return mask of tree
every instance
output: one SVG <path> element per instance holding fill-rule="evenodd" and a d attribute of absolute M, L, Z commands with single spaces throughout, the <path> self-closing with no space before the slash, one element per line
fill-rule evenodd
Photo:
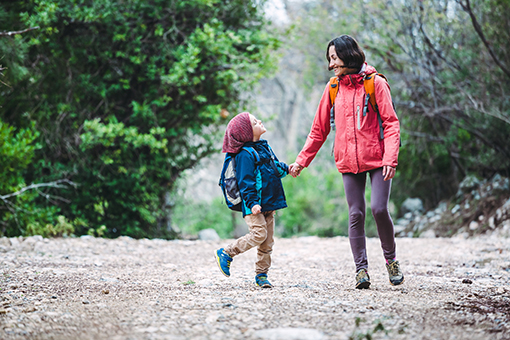
<path fill-rule="evenodd" d="M 71 0 L 34 0 L 13 2 L 3 5 L 8 19 L 4 25 L 41 26 L 40 30 L 26 38 L 15 35 L 13 39 L 23 46 L 22 71 L 11 81 L 12 89 L 7 90 L 0 103 L 4 108 L 2 119 L 17 127 L 24 128 L 34 121 L 41 147 L 25 175 L 27 179 L 54 180 L 58 178 L 67 178 L 78 184 L 76 188 L 65 192 L 64 197 L 71 203 L 58 205 L 58 210 L 71 220 L 79 219 L 82 223 L 76 232 L 85 233 L 90 227 L 107 226 L 106 236 L 128 235 L 136 237 L 165 236 L 167 217 L 165 197 L 182 171 L 191 167 L 214 150 L 217 144 L 218 128 L 225 120 L 220 114 L 221 110 L 235 112 L 243 106 L 239 96 L 275 65 L 268 52 L 278 46 L 278 41 L 264 29 L 266 23 L 255 1 L 179 0 L 84 1 L 78 4 Z"/>
<path fill-rule="evenodd" d="M 434 0 L 339 2 L 321 0 L 307 3 L 300 15 L 296 15 L 294 49 L 305 52 L 307 56 L 303 72 L 306 76 L 304 83 L 308 88 L 318 83 L 323 87 L 329 77 L 324 57 L 324 47 L 329 40 L 342 34 L 350 34 L 357 39 L 365 51 L 369 62 L 388 77 L 400 119 L 404 146 L 400 149 L 399 164 L 392 197 L 399 202 L 410 196 L 420 196 L 429 207 L 456 193 L 459 182 L 469 173 L 488 179 L 496 173 L 510 175 L 510 146 L 505 139 L 510 133 L 510 107 L 508 73 L 510 62 L 510 48 L 507 42 L 510 38 L 509 2 L 500 0 Z"/>

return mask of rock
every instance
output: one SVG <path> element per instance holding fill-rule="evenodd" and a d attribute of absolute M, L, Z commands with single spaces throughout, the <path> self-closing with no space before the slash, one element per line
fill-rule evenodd
<path fill-rule="evenodd" d="M 453 215 L 460 210 L 460 205 L 459 204 L 455 205 L 452 209 L 451 212 Z"/>
<path fill-rule="evenodd" d="M 27 240 L 32 240 L 36 242 L 39 242 L 44 240 L 44 238 L 40 235 L 35 235 L 33 236 L 27 237 L 24 242 L 29 241 Z"/>
<path fill-rule="evenodd" d="M 438 206 L 434 211 L 437 215 L 439 215 L 443 213 L 447 210 L 447 203 L 443 201 L 441 202 L 440 202 Z"/>
<path fill-rule="evenodd" d="M 256 331 L 254 334 L 255 337 L 266 340 L 320 340 L 324 338 L 324 334 L 321 332 L 314 329 L 304 328 L 276 328 L 272 329 L 268 329 Z"/>
<path fill-rule="evenodd" d="M 472 175 L 467 175 L 462 181 L 459 185 L 459 190 L 464 193 L 468 193 L 476 189 L 480 186 L 480 182 L 477 177 Z"/>
<path fill-rule="evenodd" d="M 217 233 L 214 229 L 210 228 L 209 229 L 205 229 L 201 230 L 198 234 L 198 238 L 201 240 L 210 241 L 219 241 L 220 239 L 219 235 Z"/>
<path fill-rule="evenodd" d="M 423 203 L 421 199 L 417 198 L 407 198 L 403 203 L 401 207 L 403 215 L 404 213 L 405 215 L 408 211 L 414 214 L 417 213 L 421 213 L 423 210 Z"/>
<path fill-rule="evenodd" d="M 473 283 L 472 280 L 468 279 L 464 279 L 463 278 L 462 283 L 467 284 L 472 284 Z"/>
<path fill-rule="evenodd" d="M 11 242 L 10 242 L 9 238 L 5 237 L 1 237 L 0 240 L 0 245 L 7 246 L 5 247 L 9 247 L 11 246 Z"/>
<path fill-rule="evenodd" d="M 18 247 L 20 244 L 20 242 L 18 238 L 12 237 L 14 238 L 9 238 L 10 243 L 12 247 Z"/>
<path fill-rule="evenodd" d="M 394 231 L 395 235 L 399 235 L 401 233 L 405 231 L 406 227 L 405 225 L 397 224 L 395 224 L 394 227 Z"/>
<path fill-rule="evenodd" d="M 436 236 L 434 230 L 430 229 L 428 230 L 427 230 L 421 233 L 419 237 L 422 238 L 435 238 Z"/>
<path fill-rule="evenodd" d="M 501 177 L 501 175 L 497 174 L 491 179 L 492 186 L 492 190 L 491 190 L 493 195 L 501 194 L 501 193 L 509 191 L 510 187 L 509 179 Z"/>
<path fill-rule="evenodd" d="M 472 221 L 469 225 L 469 229 L 471 230 L 475 230 L 479 228 L 479 225 L 476 221 Z"/>
<path fill-rule="evenodd" d="M 242 223 L 240 224 L 236 224 L 236 226 L 233 232 L 233 237 L 236 238 L 236 239 L 245 235 L 249 232 L 249 228 L 247 224 L 246 223 Z"/>

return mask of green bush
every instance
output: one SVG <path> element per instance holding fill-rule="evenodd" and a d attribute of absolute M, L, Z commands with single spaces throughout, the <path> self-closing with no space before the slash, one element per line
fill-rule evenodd
<path fill-rule="evenodd" d="M 44 237 L 56 237 L 69 236 L 73 234 L 75 230 L 74 224 L 67 220 L 64 216 L 61 215 L 57 217 L 57 221 L 54 225 L 52 224 L 47 224 L 43 225 L 39 222 L 34 222 L 28 224 L 26 229 L 25 236 L 40 235 Z"/>
<path fill-rule="evenodd" d="M 190 202 L 189 199 L 181 199 L 174 207 L 172 215 L 172 226 L 179 228 L 184 235 L 197 235 L 200 230 L 211 228 L 216 230 L 218 234 L 221 238 L 233 238 L 234 225 L 238 223 L 244 223 L 241 213 L 233 212 L 229 210 L 222 197 L 218 197 L 210 201 Z"/>
<path fill-rule="evenodd" d="M 280 45 L 274 33 L 268 29 L 259 1 L 146 0 L 115 1 L 32 0 L 28 1 L 5 1 L 0 4 L 0 31 L 11 31 L 34 27 L 39 29 L 9 37 L 1 37 L 0 46 L 2 65 L 8 67 L 2 80 L 10 85 L 0 88 L 0 119 L 17 128 L 25 129 L 33 125 L 37 128 L 40 148 L 34 155 L 34 164 L 24 176 L 27 182 L 51 182 L 65 177 L 78 185 L 70 190 L 61 190 L 57 213 L 71 220 L 80 219 L 86 226 L 76 225 L 76 235 L 87 234 L 91 228 L 107 237 L 119 236 L 172 238 L 165 230 L 168 224 L 165 198 L 182 172 L 194 166 L 198 161 L 214 152 L 226 120 L 225 112 L 240 112 L 249 101 L 241 97 L 263 76 L 271 73 L 276 65 L 275 55 L 270 53 Z M 39 199 L 40 209 L 52 204 Z M 38 225 L 55 224 L 55 221 L 40 221 Z"/>

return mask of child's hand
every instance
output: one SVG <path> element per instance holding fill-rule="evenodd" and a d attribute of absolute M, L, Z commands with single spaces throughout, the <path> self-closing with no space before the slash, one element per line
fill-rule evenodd
<path fill-rule="evenodd" d="M 301 171 L 305 168 L 304 167 L 300 165 L 296 162 L 289 165 L 289 172 L 291 175 L 291 176 L 295 178 L 300 175 Z"/>
<path fill-rule="evenodd" d="M 252 214 L 255 215 L 259 214 L 261 211 L 261 206 L 259 205 L 254 205 L 251 209 Z"/>

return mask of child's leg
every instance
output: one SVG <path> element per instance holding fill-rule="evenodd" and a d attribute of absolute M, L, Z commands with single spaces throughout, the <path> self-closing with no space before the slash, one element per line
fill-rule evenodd
<path fill-rule="evenodd" d="M 371 209 L 375 220 L 385 259 L 392 260 L 396 258 L 396 249 L 394 233 L 394 227 L 393 222 L 389 213 L 388 205 L 391 187 L 391 180 L 385 181 L 382 174 L 382 168 L 370 171 L 372 192 L 371 197 Z"/>
<path fill-rule="evenodd" d="M 349 228 L 348 232 L 351 249 L 356 267 L 356 271 L 368 268 L 368 263 L 366 249 L 365 231 L 364 227 L 365 223 L 365 191 L 366 173 L 354 174 L 343 174 L 344 189 L 349 208 Z"/>
<path fill-rule="evenodd" d="M 261 243 L 258 247 L 257 251 L 256 274 L 267 273 L 271 265 L 271 256 L 272 250 L 274 243 L 274 210 L 269 212 L 264 212 L 263 214 L 265 218 L 267 235 L 265 241 Z"/>
<path fill-rule="evenodd" d="M 245 220 L 249 227 L 250 232 L 242 237 L 239 238 L 225 248 L 226 253 L 233 257 L 250 249 L 254 247 L 258 246 L 265 241 L 267 237 L 266 222 L 265 217 L 263 213 L 260 213 L 256 215 L 251 214 L 244 217 Z"/>

